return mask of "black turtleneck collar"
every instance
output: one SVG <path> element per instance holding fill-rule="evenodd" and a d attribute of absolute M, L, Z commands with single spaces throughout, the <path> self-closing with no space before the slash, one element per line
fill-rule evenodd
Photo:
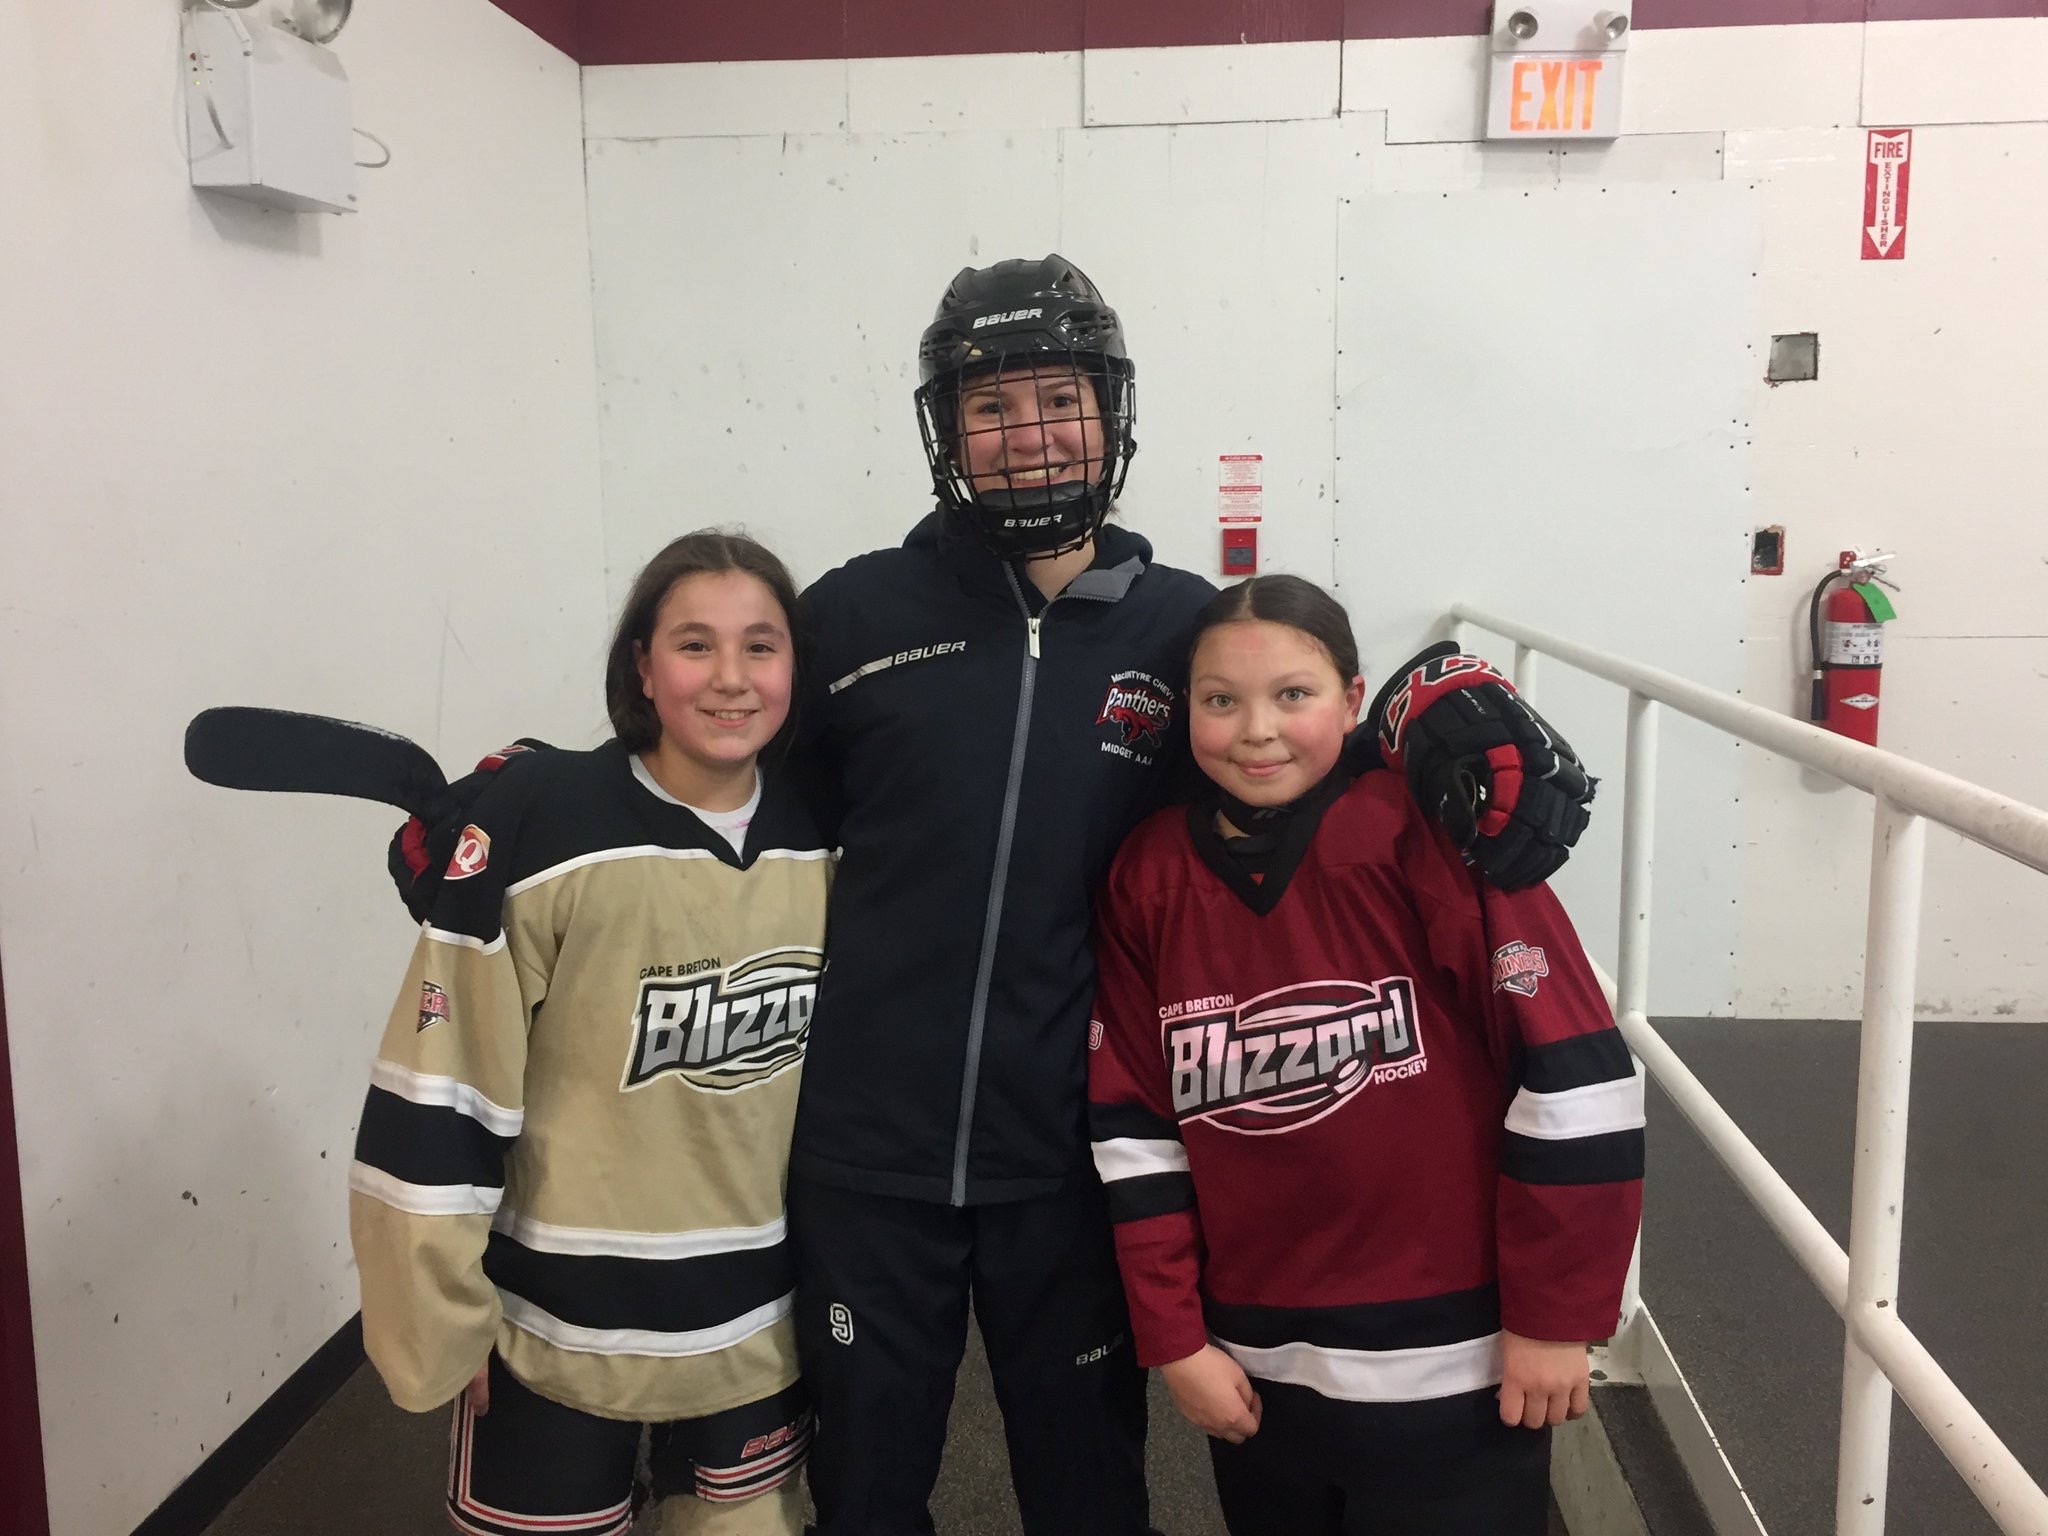
<path fill-rule="evenodd" d="M 1214 784 L 1188 807 L 1189 832 L 1198 856 L 1254 912 L 1263 916 L 1277 905 L 1307 851 L 1325 811 L 1353 781 L 1342 763 L 1296 800 L 1277 807 L 1252 807 Z M 1227 839 L 1215 826 L 1219 812 L 1245 835 Z"/>

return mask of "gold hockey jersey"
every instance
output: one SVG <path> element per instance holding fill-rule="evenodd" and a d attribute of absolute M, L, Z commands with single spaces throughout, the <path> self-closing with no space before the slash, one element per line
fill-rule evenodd
<path fill-rule="evenodd" d="M 783 1201 L 792 1122 L 822 954 L 831 859 L 793 793 L 771 775 L 738 857 L 726 839 L 635 778 L 633 758 L 615 742 L 590 752 L 545 752 L 511 760 L 477 803 L 417 946 L 375 1061 L 350 1175 L 351 1234 L 360 1275 L 365 1348 L 399 1406 L 422 1411 L 450 1402 L 496 1348 L 513 1375 L 544 1396 L 593 1414 L 640 1421 L 698 1417 L 769 1395 L 797 1379 Z"/>

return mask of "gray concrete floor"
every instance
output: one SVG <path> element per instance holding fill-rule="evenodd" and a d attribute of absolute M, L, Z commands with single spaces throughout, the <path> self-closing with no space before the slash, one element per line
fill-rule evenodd
<path fill-rule="evenodd" d="M 1923 1022 L 1915 1054 L 1901 1313 L 2038 1480 L 2048 1476 L 2048 1026 Z M 1652 1089 L 1643 1292 L 1773 1536 L 1825 1536 L 1832 1528 L 1842 1326 L 1670 1102 Z M 442 1417 L 399 1414 L 365 1369 L 327 1406 L 210 1530 L 209 1536 L 439 1536 L 446 1433 Z M 1855 1026 L 1843 1023 L 1674 1020 L 1659 1027 L 1838 1240 L 1846 1242 L 1856 1073 Z M 948 1536 L 1011 1536 L 1019 1530 L 996 1411 L 977 1347 L 964 1370 L 934 1514 Z M 1995 1527 L 1908 1412 L 1895 1412 L 1889 1508 L 1891 1536 L 1987 1536 Z M 1155 1379 L 1151 1464 L 1155 1519 L 1172 1536 L 1221 1536 L 1202 1440 L 1171 1408 Z"/>
<path fill-rule="evenodd" d="M 1900 1314 L 2037 1480 L 2048 1483 L 2048 1040 L 2048 1025 L 1922 1021 L 1914 1053 Z M 1652 1089 L 1641 1290 L 1772 1536 L 1822 1536 L 1832 1530 L 1843 1330 L 1839 1320 L 1670 1102 Z M 1657 1027 L 1838 1241 L 1847 1244 L 1857 1066 L 1856 1025 L 1842 1022 L 1670 1020 Z M 1894 1409 L 1889 1536 L 1979 1536 L 1996 1528 L 1910 1413 Z"/>
<path fill-rule="evenodd" d="M 447 1536 L 441 1497 L 446 1478 L 447 1426 L 443 1414 L 410 1415 L 392 1407 L 373 1371 L 364 1366 L 209 1529 L 207 1536 L 403 1536 Z M 1020 1536 L 1001 1428 L 978 1338 L 973 1338 L 958 1390 L 945 1462 L 933 1507 L 938 1528 L 952 1536 Z M 1174 1536 L 1225 1536 L 1211 1486 L 1203 1438 L 1174 1411 L 1155 1378 L 1150 1449 L 1150 1475 L 1155 1522 Z"/>
<path fill-rule="evenodd" d="M 207 1531 L 214 1536 L 447 1536 L 441 1497 L 446 1475 L 447 1429 L 443 1414 L 410 1415 L 393 1408 L 372 1371 L 364 1366 Z M 972 1337 L 954 1408 L 946 1456 L 933 1508 L 938 1529 L 947 1536 L 1021 1536 L 998 1415 L 978 1339 Z M 1223 1536 L 1203 1437 L 1177 1414 L 1155 1376 L 1153 1380 L 1149 1467 L 1154 1523 L 1171 1536 Z M 1553 1536 L 1565 1535 L 1553 1512 Z"/>

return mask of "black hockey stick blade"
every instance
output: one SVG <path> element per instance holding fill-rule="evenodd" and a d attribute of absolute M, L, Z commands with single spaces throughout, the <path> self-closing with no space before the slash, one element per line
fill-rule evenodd
<path fill-rule="evenodd" d="M 206 709 L 192 719 L 185 735 L 184 756 L 187 769 L 200 780 L 232 789 L 331 794 L 365 799 L 391 805 L 412 814 L 422 814 L 448 787 L 443 770 L 423 748 L 406 737 L 371 726 L 331 717 L 266 708 L 232 706 Z"/>

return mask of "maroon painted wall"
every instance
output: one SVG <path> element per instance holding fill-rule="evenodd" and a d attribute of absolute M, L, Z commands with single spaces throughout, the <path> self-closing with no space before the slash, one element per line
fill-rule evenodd
<path fill-rule="evenodd" d="M 18 1158 L 6 1034 L 4 981 L 0 981 L 0 1506 L 9 1511 L 9 1536 L 49 1536 L 36 1383 Z"/>
<path fill-rule="evenodd" d="M 582 63 L 601 64 L 1067 51 L 1081 48 L 1477 35 L 1487 30 L 1491 0 L 947 0 L 536 0 L 496 0 L 504 9 Z M 1632 17 L 1639 28 L 2048 16 L 2048 0 L 1637 0 Z"/>
<path fill-rule="evenodd" d="M 499 7 L 545 40 L 573 58 L 581 60 L 581 43 L 578 34 L 579 11 L 585 8 L 588 0 L 494 0 Z"/>

